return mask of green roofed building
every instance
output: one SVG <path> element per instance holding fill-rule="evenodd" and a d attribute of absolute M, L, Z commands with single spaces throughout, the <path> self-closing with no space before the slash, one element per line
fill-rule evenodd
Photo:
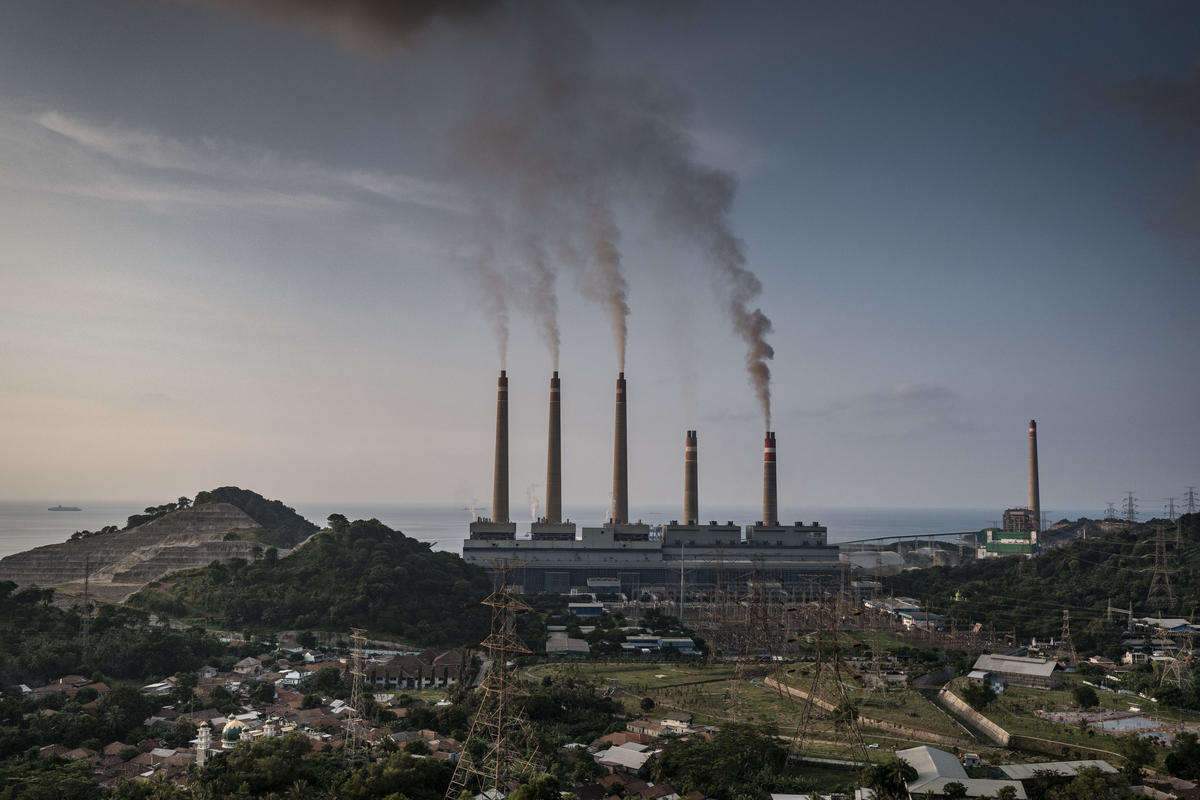
<path fill-rule="evenodd" d="M 1037 531 L 1013 531 L 989 528 L 982 531 L 982 540 L 977 549 L 977 558 L 991 558 L 1005 556 L 1018 555 L 1030 558 L 1038 553 Z"/>

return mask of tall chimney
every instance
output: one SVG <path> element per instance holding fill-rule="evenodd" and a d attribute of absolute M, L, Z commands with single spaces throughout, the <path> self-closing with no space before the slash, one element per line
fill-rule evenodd
<path fill-rule="evenodd" d="M 548 441 L 546 517 L 548 523 L 562 523 L 561 500 L 561 432 L 560 381 L 558 372 L 554 371 L 550 384 L 549 427 Z"/>
<path fill-rule="evenodd" d="M 628 490 L 626 384 L 623 372 L 620 372 L 616 385 L 615 424 L 613 491 L 613 501 L 611 521 L 616 524 L 624 524 L 628 522 Z"/>
<path fill-rule="evenodd" d="M 1033 529 L 1040 532 L 1041 524 L 1040 492 L 1039 483 L 1036 420 L 1029 420 L 1029 506 L 1033 519 Z"/>
<path fill-rule="evenodd" d="M 763 493 L 763 517 L 762 522 L 764 526 L 774 526 L 779 524 L 778 519 L 776 461 L 776 437 L 774 432 L 767 431 L 764 442 L 763 461 L 764 474 Z"/>
<path fill-rule="evenodd" d="M 498 382 L 494 479 L 492 522 L 509 522 L 508 427 L 508 381 L 505 370 L 501 370 Z"/>
<path fill-rule="evenodd" d="M 684 519 L 685 524 L 698 524 L 698 450 L 697 433 L 694 429 L 686 432 L 685 451 Z"/>

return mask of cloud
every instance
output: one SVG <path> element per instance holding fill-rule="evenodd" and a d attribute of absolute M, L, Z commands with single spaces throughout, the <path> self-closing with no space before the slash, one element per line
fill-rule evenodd
<path fill-rule="evenodd" d="M 56 165 L 56 174 L 36 170 L 25 175 L 25 182 L 44 190 L 86 198 L 131 203 L 158 210 L 180 207 L 201 207 L 304 214 L 333 212 L 363 206 L 416 206 L 443 212 L 459 213 L 464 209 L 455 190 L 444 184 L 407 175 L 339 167 L 296 158 L 236 142 L 212 139 L 180 140 L 128 127 L 97 124 L 73 114 L 52 110 L 30 115 L 4 115 L 7 140 Z"/>
<path fill-rule="evenodd" d="M 860 411 L 872 416 L 916 416 L 944 412 L 953 406 L 955 399 L 954 392 L 943 386 L 900 384 L 889 389 L 865 394 L 858 398 L 855 404 Z"/>
<path fill-rule="evenodd" d="M 833 401 L 823 406 L 798 409 L 792 413 L 797 418 L 851 421 L 856 425 L 878 424 L 891 432 L 900 434 L 925 433 L 933 430 L 964 431 L 972 427 L 959 416 L 960 397 L 946 386 L 902 383 L 894 386 Z"/>

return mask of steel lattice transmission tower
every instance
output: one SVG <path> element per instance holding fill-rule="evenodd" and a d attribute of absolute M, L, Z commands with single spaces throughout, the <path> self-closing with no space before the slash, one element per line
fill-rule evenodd
<path fill-rule="evenodd" d="M 343 752 L 346 763 L 352 766 L 362 764 L 369 759 L 369 747 L 365 738 L 363 715 L 364 707 L 365 655 L 366 631 L 361 628 L 351 628 L 352 649 L 349 670 L 351 677 L 350 713 L 345 722 L 345 734 Z"/>
<path fill-rule="evenodd" d="M 509 793 L 526 779 L 542 772 L 537 765 L 527 721 L 519 703 L 525 694 L 509 665 L 511 659 L 531 652 L 518 638 L 515 631 L 516 614 L 532 609 L 512 593 L 507 586 L 508 569 L 497 569 L 497 588 L 481 603 L 491 608 L 491 631 L 481 645 L 487 652 L 490 663 L 482 688 L 484 693 L 445 796 L 449 800 L 456 800 L 462 790 L 477 783 L 479 791 L 490 792 L 494 799 Z"/>
<path fill-rule="evenodd" d="M 1059 645 L 1059 652 L 1070 659 L 1072 666 L 1078 662 L 1078 656 L 1071 637 L 1069 610 L 1063 609 L 1062 614 L 1063 618 L 1062 623 L 1062 628 Z"/>
<path fill-rule="evenodd" d="M 870 753 L 862 737 L 858 721 L 858 704 L 854 703 L 846 689 L 849 670 L 843 665 L 840 640 L 840 621 L 841 599 L 825 596 L 817 613 L 817 629 L 812 635 L 817 649 L 811 685 L 804 692 L 804 704 L 793 739 L 792 755 L 797 757 L 802 755 L 804 747 L 817 740 L 814 710 L 818 709 L 830 718 L 829 728 L 825 731 L 835 744 L 850 749 L 849 758 L 864 763 L 871 762 Z M 832 688 L 832 696 L 822 698 L 822 688 Z"/>
<path fill-rule="evenodd" d="M 1147 595 L 1147 607 L 1161 611 L 1174 607 L 1174 599 L 1170 579 L 1170 574 L 1173 570 L 1168 568 L 1166 550 L 1166 539 L 1165 530 L 1159 525 L 1155 532 L 1155 542 L 1154 565 Z"/>
<path fill-rule="evenodd" d="M 1183 505 L 1186 514 L 1192 514 L 1196 513 L 1198 506 L 1196 487 L 1190 485 L 1184 495 Z"/>
<path fill-rule="evenodd" d="M 1132 491 L 1128 491 L 1122 505 L 1125 520 L 1130 526 L 1137 522 L 1138 512 L 1137 499 Z"/>
<path fill-rule="evenodd" d="M 1160 678 L 1160 684 L 1169 684 L 1185 690 L 1191 685 L 1193 674 L 1192 669 L 1194 656 L 1193 649 L 1193 634 L 1187 633 L 1183 647 L 1177 650 L 1173 659 L 1165 665 Z"/>

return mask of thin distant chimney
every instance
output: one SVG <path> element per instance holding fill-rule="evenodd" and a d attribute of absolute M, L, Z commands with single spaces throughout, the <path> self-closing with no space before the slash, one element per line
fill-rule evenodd
<path fill-rule="evenodd" d="M 698 450 L 697 433 L 694 429 L 686 432 L 685 449 L 685 475 L 684 498 L 684 524 L 698 524 Z"/>
<path fill-rule="evenodd" d="M 1029 507 L 1033 520 L 1033 530 L 1040 532 L 1041 526 L 1040 489 L 1039 482 L 1037 440 L 1037 429 L 1035 420 L 1030 420 L 1029 425 Z"/>
<path fill-rule="evenodd" d="M 614 453 L 613 501 L 611 521 L 616 524 L 624 524 L 628 522 L 628 490 L 626 384 L 623 372 L 620 372 L 616 385 Z"/>
<path fill-rule="evenodd" d="M 508 427 L 508 381 L 505 370 L 502 370 L 498 382 L 494 479 L 492 522 L 509 522 Z"/>
<path fill-rule="evenodd" d="M 554 371 L 550 384 L 549 427 L 548 442 L 546 520 L 551 523 L 562 523 L 561 499 L 561 432 L 560 381 L 558 372 Z"/>
<path fill-rule="evenodd" d="M 764 526 L 774 526 L 778 523 L 776 457 L 776 437 L 774 432 L 767 431 L 764 442 L 763 461 L 764 474 L 763 493 L 763 517 L 762 522 Z"/>

